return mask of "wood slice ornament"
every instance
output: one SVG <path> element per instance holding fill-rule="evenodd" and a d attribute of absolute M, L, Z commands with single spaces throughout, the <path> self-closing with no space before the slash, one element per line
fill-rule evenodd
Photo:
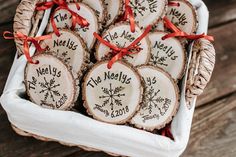
<path fill-rule="evenodd" d="M 198 26 L 198 19 L 196 11 L 192 4 L 186 0 L 176 0 L 172 1 L 175 2 L 179 4 L 178 6 L 175 5 L 171 6 L 171 4 L 168 8 L 168 11 L 166 15 L 167 17 L 172 23 L 183 31 L 187 33 L 187 34 L 191 34 L 195 33 Z"/>
<path fill-rule="evenodd" d="M 80 81 L 84 71 L 88 68 L 90 62 L 89 59 L 89 52 L 87 51 L 87 47 L 83 41 L 83 39 L 77 34 L 69 30 L 65 29 L 61 30 L 60 29 L 60 34 L 59 38 L 56 34 L 52 34 L 52 39 L 45 40 L 40 43 L 42 45 L 48 49 L 45 51 L 59 58 L 68 66 L 69 70 L 71 70 L 74 78 L 75 78 L 77 92 L 76 90 L 76 97 L 80 96 L 79 95 L 80 89 Z"/>
<path fill-rule="evenodd" d="M 160 21 L 152 26 L 152 32 L 157 31 L 165 31 L 165 28 L 163 20 L 160 20 Z"/>
<path fill-rule="evenodd" d="M 137 114 L 132 118 L 131 123 L 135 125 L 136 127 L 144 129 L 149 131 L 153 131 L 155 129 L 160 129 L 164 127 L 165 125 L 171 121 L 173 116 L 176 114 L 179 104 L 179 92 L 177 84 L 175 83 L 168 73 L 159 68 L 157 68 L 153 66 L 139 66 L 138 70 L 140 74 L 143 78 L 145 82 L 144 95 L 144 99 L 142 103 L 141 102 L 141 107 Z"/>
<path fill-rule="evenodd" d="M 112 44 L 122 48 L 127 47 L 135 40 L 143 34 L 143 31 L 137 26 L 135 26 L 135 32 L 133 33 L 131 32 L 129 23 L 125 22 L 121 22 L 116 24 L 112 26 L 102 34 L 102 38 Z M 147 34 L 141 41 L 140 41 L 138 45 L 141 49 L 139 53 L 127 55 L 123 59 L 130 63 L 134 66 L 145 64 L 147 64 L 150 58 L 151 48 L 149 39 Z M 110 52 L 111 52 L 110 48 L 105 45 L 102 43 L 98 42 L 96 46 L 95 57 L 98 61 L 102 60 L 103 58 L 110 57 Z"/>
<path fill-rule="evenodd" d="M 181 79 L 184 73 L 186 64 L 186 54 L 185 50 L 180 41 L 176 38 L 170 38 L 163 40 L 162 37 L 166 35 L 167 35 L 167 33 L 159 31 L 160 32 L 154 32 L 149 34 L 149 36 L 151 43 L 151 57 L 149 63 L 151 65 L 162 68 L 163 69 L 169 73 L 173 79 L 177 80 Z"/>
<path fill-rule="evenodd" d="M 137 25 L 138 25 L 142 28 L 146 28 L 148 25 L 152 25 L 157 23 L 157 22 L 163 18 L 167 10 L 167 4 L 168 4 L 167 0 L 130 0 L 130 5 L 134 13 L 135 20 Z"/>
<path fill-rule="evenodd" d="M 86 4 L 94 10 L 98 18 L 98 20 L 100 27 L 105 23 L 105 20 L 107 16 L 107 8 L 105 6 L 104 0 L 82 0 L 82 2 Z"/>
<path fill-rule="evenodd" d="M 83 87 L 83 95 L 84 105 L 87 109 L 88 113 L 98 120 L 109 123 L 116 124 L 123 124 L 131 119 L 131 118 L 139 108 L 139 105 L 142 100 L 143 89 L 141 82 L 141 78 L 137 72 L 131 67 L 131 65 L 121 61 L 118 61 L 114 63 L 111 69 L 107 68 L 108 61 L 107 60 L 96 63 L 93 68 L 89 71 L 84 80 Z"/>
<path fill-rule="evenodd" d="M 21 0 L 21 1 L 16 10 L 16 15 L 15 13 L 13 28 L 14 32 L 20 32 L 28 36 L 33 37 L 37 34 L 36 33 L 38 30 L 40 22 L 41 21 L 43 17 L 44 11 L 38 11 L 35 9 L 36 5 L 36 3 L 44 1 L 42 0 Z M 23 54 L 24 54 L 24 50 L 23 41 L 16 38 L 15 41 L 17 49 L 18 57 Z"/>
<path fill-rule="evenodd" d="M 123 10 L 123 0 L 104 0 L 107 10 L 107 17 L 105 26 L 108 26 L 114 23 L 117 18 L 122 14 Z"/>
<path fill-rule="evenodd" d="M 98 20 L 96 15 L 94 11 L 90 7 L 85 4 L 81 3 L 78 3 L 80 7 L 80 9 L 78 10 L 75 3 L 69 3 L 68 5 L 69 9 L 70 9 L 87 20 L 90 26 L 82 28 L 81 26 L 77 24 L 74 31 L 80 35 L 83 39 L 87 45 L 88 49 L 91 49 L 96 41 L 93 35 L 92 36 L 93 32 L 98 32 L 99 27 L 98 24 Z M 61 10 L 56 11 L 54 15 L 54 20 L 57 27 L 57 28 L 63 28 L 70 29 L 72 25 L 72 21 L 70 12 L 64 9 L 59 9 Z M 48 33 L 53 31 L 53 29 L 51 23 L 52 22 L 50 22 L 46 31 Z"/>
<path fill-rule="evenodd" d="M 72 74 L 65 64 L 60 60 L 52 55 L 46 54 L 40 54 L 33 57 L 33 60 L 37 60 L 40 62 L 37 64 L 33 64 L 27 63 L 25 70 L 25 76 L 24 76 L 27 94 L 30 96 L 31 101 L 43 107 L 53 109 L 67 110 L 72 107 L 72 104 L 76 101 L 75 94 L 76 91 L 74 78 L 73 78 Z"/>
<path fill-rule="evenodd" d="M 86 69 L 89 63 L 89 56 L 90 56 L 87 50 L 87 48 L 81 37 L 77 34 L 71 31 L 66 29 L 62 29 L 61 31 L 60 29 L 60 34 L 59 38 L 56 34 L 52 34 L 52 39 L 45 40 L 40 43 L 43 47 L 47 47 L 47 51 L 54 54 L 57 57 L 61 58 L 66 65 L 67 65 L 74 75 L 74 78 L 79 79 L 82 75 L 82 74 Z M 75 74 L 76 75 L 78 76 L 76 78 Z"/>

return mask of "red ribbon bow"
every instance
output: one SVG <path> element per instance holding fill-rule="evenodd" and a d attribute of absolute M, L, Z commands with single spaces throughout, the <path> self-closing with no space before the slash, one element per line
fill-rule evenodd
<path fill-rule="evenodd" d="M 111 52 L 114 56 L 108 63 L 107 67 L 109 68 L 107 69 L 110 69 L 114 63 L 118 60 L 119 60 L 125 56 L 131 54 L 135 54 L 140 52 L 141 48 L 138 46 L 136 45 L 148 34 L 152 27 L 149 25 L 145 30 L 141 36 L 140 36 L 132 43 L 127 47 L 125 48 L 121 48 L 114 45 L 108 42 L 101 37 L 95 32 L 93 34 L 95 38 L 96 38 L 102 43 L 111 49 L 112 49 L 112 52 Z"/>
<path fill-rule="evenodd" d="M 33 64 L 37 64 L 40 62 L 36 61 L 33 61 L 30 55 L 29 50 L 29 46 L 28 42 L 29 42 L 33 43 L 38 51 L 41 52 L 45 50 L 46 49 L 41 48 L 40 44 L 37 42 L 44 40 L 53 38 L 51 34 L 43 36 L 35 37 L 29 37 L 20 32 L 17 32 L 14 34 L 8 31 L 6 31 L 3 33 L 3 37 L 6 39 L 19 39 L 25 41 L 23 42 L 23 46 L 24 50 L 23 51 L 25 55 L 28 62 Z"/>
<path fill-rule="evenodd" d="M 214 38 L 211 36 L 205 35 L 205 33 L 203 33 L 199 35 L 193 35 L 195 34 L 190 35 L 185 32 L 182 31 L 178 28 L 166 17 L 164 17 L 164 23 L 165 27 L 166 27 L 172 31 L 174 32 L 172 33 L 170 33 L 166 35 L 163 37 L 161 38 L 164 40 L 168 38 L 175 37 L 182 37 L 193 40 L 202 38 L 206 39 L 210 41 L 214 41 Z"/>
<path fill-rule="evenodd" d="M 58 6 L 53 13 L 50 19 L 52 26 L 52 27 L 54 31 L 57 36 L 61 36 L 60 35 L 59 31 L 54 20 L 54 16 L 57 10 L 63 9 L 69 11 L 72 17 L 72 24 L 71 29 L 74 30 L 76 26 L 76 24 L 78 24 L 82 27 L 86 27 L 90 25 L 89 24 L 86 19 L 79 15 L 75 12 L 70 9 L 69 8 L 67 2 L 64 0 L 53 0 L 49 2 L 41 2 L 36 4 L 36 9 L 39 11 L 46 10 L 53 7 L 55 5 L 57 5 Z M 78 10 L 80 9 L 80 7 L 78 3 L 74 0 L 74 2 Z"/>
<path fill-rule="evenodd" d="M 125 22 L 128 18 L 129 17 L 130 24 L 131 32 L 135 32 L 135 21 L 134 14 L 132 10 L 132 9 L 129 4 L 130 4 L 130 0 L 125 0 L 125 13 L 123 19 Z"/>

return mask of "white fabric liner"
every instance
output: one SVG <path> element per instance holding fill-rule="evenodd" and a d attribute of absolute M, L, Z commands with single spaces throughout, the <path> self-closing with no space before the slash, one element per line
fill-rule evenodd
<path fill-rule="evenodd" d="M 1 97 L 0 101 L 8 116 L 9 121 L 17 127 L 25 131 L 41 136 L 55 140 L 77 145 L 81 145 L 105 151 L 127 156 L 144 157 L 177 157 L 185 150 L 189 137 L 195 103 L 193 105 L 192 109 L 188 110 L 185 103 L 185 95 L 186 77 L 184 78 L 181 95 L 180 106 L 179 110 L 176 116 L 174 117 L 171 128 L 175 141 L 173 141 L 166 137 L 154 134 L 127 126 L 113 125 L 97 121 L 81 114 L 70 111 L 62 111 L 46 109 L 20 97 L 25 91 L 25 87 L 22 82 L 24 78 L 24 69 L 26 64 L 26 60 L 24 56 L 21 56 L 18 60 L 16 56 L 12 66 L 4 91 Z M 205 32 L 207 32 L 208 22 L 208 16 L 209 16 L 207 8 L 201 0 L 191 0 L 191 3 L 197 8 L 199 19 L 199 23 L 198 34 Z M 50 14 L 50 10 L 47 10 L 44 17 L 37 36 L 42 35 L 47 23 Z M 32 46 L 30 52 L 34 52 L 35 48 Z M 189 50 L 189 54 L 191 55 L 191 50 Z"/>

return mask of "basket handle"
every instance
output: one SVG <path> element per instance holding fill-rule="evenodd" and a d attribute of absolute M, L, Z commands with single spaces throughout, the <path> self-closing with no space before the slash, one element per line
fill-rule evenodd
<path fill-rule="evenodd" d="M 16 10 L 16 15 L 15 13 L 13 28 L 14 32 L 18 31 L 28 36 L 35 36 L 39 26 L 40 21 L 43 17 L 43 11 L 35 11 L 36 3 L 44 1 L 45 0 L 22 0 L 18 6 Z M 23 53 L 23 43 L 21 40 L 15 39 L 16 46 L 18 51 L 18 56 L 21 56 Z"/>
<path fill-rule="evenodd" d="M 214 68 L 215 62 L 215 51 L 214 47 L 210 41 L 203 39 L 198 39 L 200 40 L 196 40 L 193 46 L 192 55 L 192 57 L 189 68 L 187 84 L 186 91 L 186 99 L 187 105 L 189 109 L 192 107 L 191 105 L 195 98 L 203 93 L 203 91 L 207 85 L 210 80 Z"/>

